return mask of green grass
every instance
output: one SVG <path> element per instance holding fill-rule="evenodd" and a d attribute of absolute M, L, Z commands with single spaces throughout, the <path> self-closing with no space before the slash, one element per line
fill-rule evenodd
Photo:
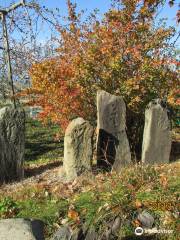
<path fill-rule="evenodd" d="M 49 163 L 55 161 L 62 161 L 63 151 L 63 138 L 60 140 L 55 140 L 55 135 L 59 133 L 60 129 L 59 126 L 55 125 L 44 125 L 39 121 L 37 120 L 27 119 L 26 126 L 26 134 L 25 155 L 25 161 L 26 165 L 33 163 L 38 164 L 45 163 Z"/>
<path fill-rule="evenodd" d="M 64 216 L 65 215 L 67 211 L 68 205 L 66 200 L 54 198 L 46 197 L 41 195 L 41 197 L 39 196 L 35 198 L 34 197 L 29 199 L 19 200 L 21 199 L 15 200 L 10 197 L 3 198 L 0 202 L 0 218 L 11 218 L 15 217 L 20 218 L 24 218 L 37 219 L 42 220 L 45 224 L 46 237 L 48 237 L 53 234 L 53 233 L 56 229 L 54 225 L 54 223 L 58 223 L 58 220 L 60 216 Z"/>
<path fill-rule="evenodd" d="M 17 213 L 17 217 L 27 218 L 38 219 L 43 221 L 46 225 L 46 235 L 47 237 L 54 233 L 55 230 L 54 223 L 58 223 L 59 216 L 65 215 L 67 211 L 67 207 L 68 207 L 67 201 L 54 199 L 53 198 L 51 199 L 32 199 L 24 201 L 19 201 L 18 204 L 20 206 L 20 210 L 18 214 Z"/>

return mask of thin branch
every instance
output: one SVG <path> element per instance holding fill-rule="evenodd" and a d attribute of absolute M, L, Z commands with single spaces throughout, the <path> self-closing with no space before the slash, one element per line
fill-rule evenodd
<path fill-rule="evenodd" d="M 180 31 L 179 31 L 178 35 L 172 45 L 174 47 L 180 36 Z"/>
<path fill-rule="evenodd" d="M 0 9 L 0 12 L 4 11 L 3 12 L 5 11 L 5 15 L 6 14 L 16 9 L 21 6 L 24 6 L 25 4 L 25 0 L 22 0 L 18 3 L 16 3 L 12 5 L 8 8 L 2 9 Z"/>

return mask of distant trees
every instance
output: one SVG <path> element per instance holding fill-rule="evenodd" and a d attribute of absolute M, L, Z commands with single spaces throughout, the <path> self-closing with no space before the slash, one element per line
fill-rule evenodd
<path fill-rule="evenodd" d="M 5 98 L 8 97 L 12 97 L 10 83 L 11 77 L 14 83 L 15 93 L 23 88 L 30 87 L 29 70 L 33 62 L 40 61 L 46 57 L 51 57 L 55 52 L 53 47 L 52 49 L 52 37 L 47 40 L 43 39 L 44 43 L 39 42 L 38 38 L 41 31 L 42 25 L 46 23 L 51 24 L 48 28 L 51 37 L 52 31 L 50 30 L 55 29 L 56 25 L 56 19 L 54 13 L 40 5 L 37 1 L 17 1 L 17 3 L 11 5 L 7 8 L 0 7 L 0 87 L 1 97 Z M 12 73 L 8 73 L 9 66 L 7 56 L 8 53 L 10 56 L 10 62 L 12 70 Z M 7 30 L 7 36 L 5 36 L 4 27 L 5 26 Z M 8 48 L 7 50 L 6 41 L 8 41 Z M 58 17 L 58 14 L 55 15 Z"/>

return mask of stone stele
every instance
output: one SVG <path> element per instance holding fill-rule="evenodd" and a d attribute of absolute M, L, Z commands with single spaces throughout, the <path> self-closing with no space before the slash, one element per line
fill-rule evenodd
<path fill-rule="evenodd" d="M 76 118 L 69 124 L 67 128 L 65 133 L 64 144 L 64 158 L 63 167 L 66 177 L 67 180 L 70 181 L 76 178 L 77 176 L 86 171 L 91 170 L 91 164 L 93 153 L 92 138 L 93 140 L 93 128 L 88 121 L 86 121 L 82 118 Z"/>
<path fill-rule="evenodd" d="M 19 180 L 24 177 L 23 176 L 24 172 L 23 167 L 24 160 L 25 142 L 25 114 L 24 110 L 19 108 L 15 109 L 12 107 L 5 107 L 1 109 L 0 110 L 0 183 L 13 180 Z"/>
<path fill-rule="evenodd" d="M 101 90 L 97 92 L 97 164 L 99 168 L 112 169 L 118 172 L 122 169 L 121 168 L 131 163 L 131 156 L 129 143 L 126 132 L 126 108 L 125 103 L 122 97 L 113 95 Z"/>
<path fill-rule="evenodd" d="M 170 122 L 168 118 L 167 110 L 165 106 L 163 106 L 163 102 L 159 99 L 155 99 L 155 100 L 149 103 L 145 111 L 145 124 L 143 136 L 142 153 L 142 162 L 148 164 L 155 164 L 168 163 L 169 161 L 170 154 L 171 148 L 171 139 Z"/>

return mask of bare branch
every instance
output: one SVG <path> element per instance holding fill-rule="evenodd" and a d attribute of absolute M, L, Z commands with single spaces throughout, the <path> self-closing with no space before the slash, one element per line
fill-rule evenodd
<path fill-rule="evenodd" d="M 25 4 L 25 0 L 22 0 L 18 3 L 16 3 L 12 5 L 8 8 L 2 9 L 0 9 L 0 12 L 7 14 L 12 11 L 16 9 L 21 6 L 24 6 Z"/>

